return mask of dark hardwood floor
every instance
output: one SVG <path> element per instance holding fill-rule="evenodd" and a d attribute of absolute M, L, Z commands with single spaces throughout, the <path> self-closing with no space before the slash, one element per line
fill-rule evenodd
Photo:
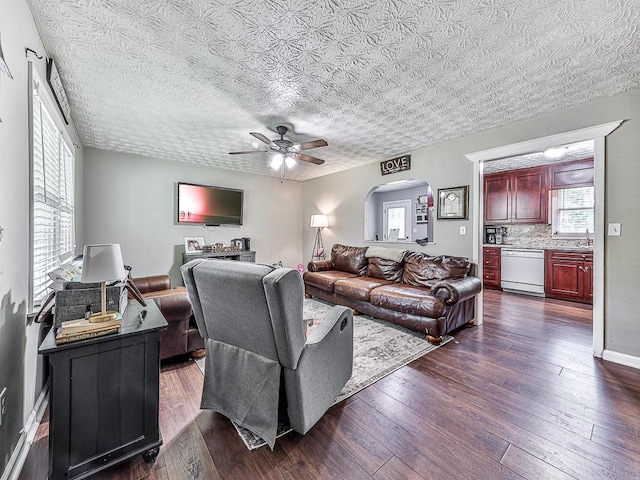
<path fill-rule="evenodd" d="M 194 361 L 183 359 L 162 364 L 160 425 L 164 442 L 155 465 L 148 465 L 139 457 L 107 470 L 94 478 L 105 479 L 410 479 L 429 478 L 440 479 L 618 479 L 640 478 L 640 371 L 593 358 L 591 352 L 591 307 L 562 301 L 485 291 L 485 325 L 455 332 L 456 340 L 401 369 L 331 409 L 307 435 L 290 434 L 278 440 L 274 452 L 267 447 L 248 452 L 229 421 L 218 414 L 198 409 L 203 378 Z M 47 422 L 45 417 L 20 478 L 25 479 L 47 478 Z"/>

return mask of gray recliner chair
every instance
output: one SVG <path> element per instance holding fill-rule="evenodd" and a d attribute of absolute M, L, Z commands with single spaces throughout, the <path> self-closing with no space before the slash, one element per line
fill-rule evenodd
<path fill-rule="evenodd" d="M 222 260 L 194 260 L 182 266 L 181 271 L 193 308 L 195 318 L 206 348 L 205 371 L 201 408 L 215 410 L 263 438 L 274 449 L 279 410 L 286 410 L 291 428 L 304 435 L 322 416 L 332 404 L 351 375 L 353 358 L 353 320 L 351 310 L 341 306 L 334 307 L 307 339 L 306 324 L 303 319 L 304 286 L 301 275 L 295 270 L 243 262 Z"/>

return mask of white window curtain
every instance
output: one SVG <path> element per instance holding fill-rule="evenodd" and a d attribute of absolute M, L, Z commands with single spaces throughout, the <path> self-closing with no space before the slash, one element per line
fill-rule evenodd
<path fill-rule="evenodd" d="M 61 266 L 72 258 L 75 246 L 74 223 L 74 152 L 64 138 L 62 130 L 58 128 L 46 104 L 39 94 L 39 82 L 33 78 L 32 85 L 32 239 L 32 252 L 33 260 L 32 297 L 34 307 L 46 295 L 50 280 L 47 274 Z"/>

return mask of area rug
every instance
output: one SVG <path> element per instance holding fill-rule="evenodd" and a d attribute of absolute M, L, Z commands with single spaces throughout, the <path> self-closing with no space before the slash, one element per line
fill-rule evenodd
<path fill-rule="evenodd" d="M 426 341 L 424 333 L 417 332 L 391 323 L 364 315 L 354 316 L 354 355 L 352 376 L 334 402 L 334 405 L 351 396 L 414 360 L 440 347 L 431 344 Z M 308 334 L 318 325 L 333 305 L 317 299 L 304 299 L 304 318 L 308 326 Z M 252 450 L 267 444 L 262 439 L 246 429 L 233 423 L 247 447 Z M 279 437 L 290 432 L 291 428 L 287 425 L 279 425 L 277 436 Z M 204 358 L 195 360 L 204 374 Z M 441 346 L 454 338 L 450 336 L 445 336 Z"/>

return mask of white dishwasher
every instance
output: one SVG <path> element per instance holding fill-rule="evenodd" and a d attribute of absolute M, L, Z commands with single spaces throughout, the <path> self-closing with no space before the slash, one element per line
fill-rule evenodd
<path fill-rule="evenodd" d="M 502 248 L 501 253 L 501 286 L 504 291 L 516 293 L 521 293 L 539 296 L 544 296 L 544 250 L 532 249 L 522 249 Z"/>

